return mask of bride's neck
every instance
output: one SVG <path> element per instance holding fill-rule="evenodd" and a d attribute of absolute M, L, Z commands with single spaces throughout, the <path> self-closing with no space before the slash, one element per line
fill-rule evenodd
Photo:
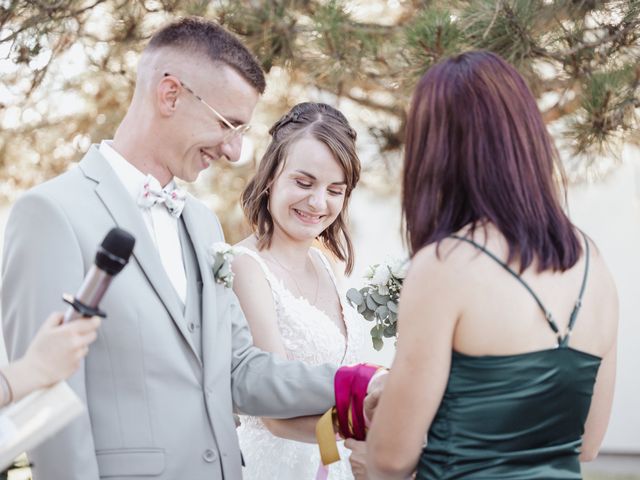
<path fill-rule="evenodd" d="M 288 269 L 293 271 L 306 269 L 308 260 L 309 250 L 313 242 L 312 240 L 303 242 L 294 240 L 278 234 L 275 231 L 270 246 L 265 249 L 265 252 L 275 258 L 277 262 Z"/>

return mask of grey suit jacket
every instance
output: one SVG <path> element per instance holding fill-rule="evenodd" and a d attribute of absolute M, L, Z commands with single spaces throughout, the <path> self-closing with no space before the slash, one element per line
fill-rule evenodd
<path fill-rule="evenodd" d="M 29 454 L 34 466 L 34 480 L 92 480 L 103 478 L 124 480 L 142 478 L 200 480 L 241 479 L 241 461 L 232 410 L 259 416 L 285 417 L 318 414 L 328 409 L 333 402 L 333 378 L 336 366 L 309 367 L 300 363 L 281 361 L 254 347 L 244 316 L 232 291 L 215 282 L 205 253 L 209 245 L 224 238 L 217 218 L 202 204 L 189 195 L 182 217 L 194 247 L 202 278 L 202 357 L 187 333 L 181 306 L 138 209 L 110 166 L 94 146 L 74 169 L 25 193 L 14 205 L 6 228 L 2 276 L 3 331 L 10 359 L 22 356 L 36 331 L 49 312 L 66 308 L 60 299 L 63 292 L 75 293 L 94 260 L 97 247 L 108 230 L 117 225 L 131 232 L 137 240 L 132 259 L 123 272 L 115 278 L 100 306 L 108 315 L 80 370 L 68 382 L 86 403 L 88 413 Z"/>

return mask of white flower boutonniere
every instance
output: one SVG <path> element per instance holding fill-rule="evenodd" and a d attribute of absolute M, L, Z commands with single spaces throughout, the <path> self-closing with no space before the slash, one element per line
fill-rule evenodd
<path fill-rule="evenodd" d="M 231 268 L 231 264 L 236 253 L 231 245 L 223 242 L 217 242 L 210 247 L 209 254 L 211 264 L 214 277 L 217 283 L 223 284 L 227 288 L 231 288 L 233 284 L 234 273 Z"/>

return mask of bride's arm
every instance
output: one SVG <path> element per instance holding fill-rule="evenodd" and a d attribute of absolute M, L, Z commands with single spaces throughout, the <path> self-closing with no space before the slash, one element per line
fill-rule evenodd
<path fill-rule="evenodd" d="M 274 353 L 286 359 L 286 351 L 278 327 L 275 306 L 270 286 L 261 269 L 254 259 L 247 255 L 240 255 L 233 260 L 233 271 L 235 275 L 233 283 L 233 289 L 240 303 L 253 337 L 254 345 L 263 350 Z M 316 443 L 315 434 L 315 425 L 321 416 L 308 416 L 289 419 L 282 419 L 262 418 L 263 422 L 270 432 L 276 436 L 307 443 Z"/>
<path fill-rule="evenodd" d="M 240 255 L 234 258 L 232 268 L 234 273 L 233 288 L 251 331 L 254 345 L 262 350 L 274 353 L 286 359 L 286 351 L 279 332 L 275 305 L 270 286 L 262 270 L 256 261 L 248 255 Z"/>

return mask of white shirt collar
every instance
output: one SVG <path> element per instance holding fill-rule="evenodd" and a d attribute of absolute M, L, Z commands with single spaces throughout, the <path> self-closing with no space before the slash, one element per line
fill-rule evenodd
<path fill-rule="evenodd" d="M 141 188 L 147 177 L 147 175 L 140 171 L 112 147 L 112 140 L 104 140 L 100 143 L 99 150 L 100 152 L 111 166 L 129 194 L 133 199 L 137 201 Z M 176 182 L 172 179 L 166 187 L 172 187 Z M 160 185 L 158 181 L 158 186 Z"/>

